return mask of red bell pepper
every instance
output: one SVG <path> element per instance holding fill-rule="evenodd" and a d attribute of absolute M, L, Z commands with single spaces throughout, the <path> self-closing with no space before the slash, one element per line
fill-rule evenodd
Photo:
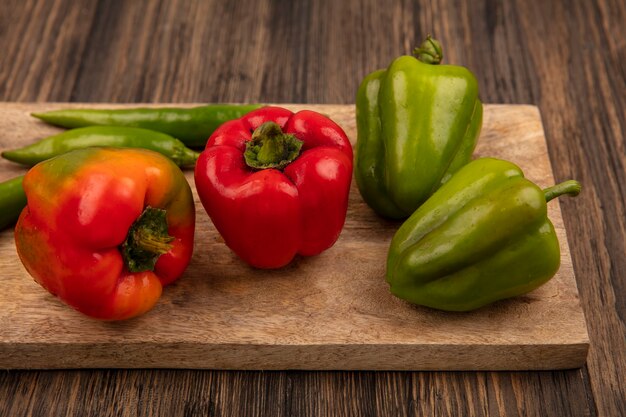
<path fill-rule="evenodd" d="M 316 255 L 332 246 L 338 238 L 344 223 L 352 174 L 352 147 L 344 131 L 334 122 L 325 116 L 311 111 L 292 112 L 278 107 L 265 107 L 249 113 L 242 118 L 224 123 L 211 136 L 196 165 L 195 174 L 196 187 L 203 205 L 225 242 L 239 257 L 252 266 L 260 268 L 278 268 L 286 265 L 298 254 L 306 256 Z"/>
<path fill-rule="evenodd" d="M 25 267 L 38 283 L 78 311 L 95 318 L 109 320 L 126 319 L 143 313 L 152 308 L 161 295 L 162 287 L 174 281 L 183 273 L 192 255 L 195 220 L 194 203 L 189 185 L 180 169 L 166 157 L 151 151 L 135 149 L 88 148 L 71 152 L 38 164 L 26 174 L 23 184 L 28 203 L 20 215 L 15 231 L 15 240 L 18 253 Z"/>

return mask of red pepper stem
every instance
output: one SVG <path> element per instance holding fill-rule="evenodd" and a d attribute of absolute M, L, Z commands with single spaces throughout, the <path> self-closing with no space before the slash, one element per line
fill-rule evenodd
<path fill-rule="evenodd" d="M 126 267 L 128 271 L 133 272 L 152 271 L 159 257 L 173 249 L 170 243 L 175 239 L 168 235 L 168 227 L 166 217 L 166 211 L 148 206 L 135 222 L 130 226 L 126 241 L 121 246 L 121 252 Z"/>
<path fill-rule="evenodd" d="M 576 196 L 580 193 L 581 189 L 581 184 L 577 181 L 573 180 L 569 180 L 563 182 L 547 188 L 543 190 L 545 195 L 546 201 L 547 202 L 562 195 L 566 194 L 570 196 Z"/>
<path fill-rule="evenodd" d="M 273 122 L 266 122 L 260 126 L 253 132 L 251 140 L 246 143 L 246 149 L 244 153 L 244 157 L 247 165 L 252 168 L 257 169 L 265 169 L 269 168 L 284 169 L 288 164 L 292 162 L 299 156 L 303 142 L 297 139 L 294 135 L 283 132 L 279 125 Z"/>
<path fill-rule="evenodd" d="M 435 38 L 434 40 L 429 34 L 426 39 L 419 47 L 414 49 L 413 54 L 416 58 L 422 62 L 427 64 L 436 65 L 440 64 L 443 58 L 442 48 L 439 42 Z"/>

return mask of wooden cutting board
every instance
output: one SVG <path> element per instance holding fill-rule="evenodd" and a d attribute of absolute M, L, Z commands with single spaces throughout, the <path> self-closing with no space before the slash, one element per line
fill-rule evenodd
<path fill-rule="evenodd" d="M 336 245 L 317 257 L 299 258 L 282 270 L 262 271 L 245 266 L 222 242 L 196 196 L 197 230 L 194 256 L 186 273 L 174 284 L 166 288 L 160 301 L 151 312 L 134 320 L 115 323 L 94 321 L 67 307 L 32 281 L 17 258 L 11 229 L 0 233 L 0 368 L 176 368 L 253 369 L 440 370 L 519 370 L 573 368 L 584 365 L 589 344 L 558 200 L 549 203 L 549 215 L 557 231 L 563 252 L 560 272 L 544 286 L 528 294 L 468 313 L 447 313 L 411 305 L 390 295 L 383 275 L 389 242 L 400 223 L 381 220 L 365 205 L 353 181 L 345 227 Z M 492 156 L 510 160 L 522 166 L 528 178 L 544 187 L 554 183 L 538 108 L 524 105 L 486 105 L 477 156 Z M 0 103 L 0 150 L 20 146 L 59 131 L 30 117 L 29 112 L 71 107 L 123 107 L 132 105 L 47 103 Z M 325 113 L 340 124 L 354 143 L 356 139 L 354 105 L 284 105 L 293 110 L 306 108 Z M 24 169 L 5 160 L 0 161 L 0 181 L 24 173 Z M 187 171 L 187 176 L 193 188 L 193 171 Z"/>

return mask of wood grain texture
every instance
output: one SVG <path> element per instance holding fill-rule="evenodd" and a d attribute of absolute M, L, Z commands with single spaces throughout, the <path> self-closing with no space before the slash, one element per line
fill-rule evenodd
<path fill-rule="evenodd" d="M 558 203 L 549 205 L 549 214 L 561 243 L 561 269 L 549 283 L 532 293 L 466 314 L 440 312 L 412 306 L 391 296 L 384 280 L 384 268 L 389 242 L 400 223 L 383 220 L 367 207 L 353 182 L 345 226 L 337 243 L 318 257 L 300 258 L 282 270 L 262 271 L 249 268 L 229 251 L 206 215 L 193 187 L 197 213 L 195 253 L 188 269 L 178 282 L 167 289 L 155 309 L 141 318 L 121 323 L 102 323 L 87 318 L 70 309 L 35 284 L 17 258 L 11 230 L 0 233 L 0 306 L 0 368 L 193 368 L 234 369 L 480 370 L 553 369 L 582 367 L 588 350 L 588 337 L 579 299 L 565 232 Z M 483 128 L 475 155 L 498 157 L 519 164 L 529 179 L 544 187 L 554 184 L 538 108 L 530 106 L 486 105 Z M 31 118 L 30 113 L 72 107 L 72 103 L 42 104 L 0 103 L 0 117 L 12 135 L 0 135 L 0 151 L 23 146 L 59 130 Z M 342 126 L 354 145 L 356 138 L 354 105 L 292 105 L 286 106 L 295 111 L 306 108 L 326 114 Z M 6 160 L 0 161 L 0 180 L 17 174 L 15 165 Z M 129 107 L 101 104 L 87 107 Z M 193 171 L 185 174 L 193 184 Z"/>
<path fill-rule="evenodd" d="M 352 103 L 359 79 L 373 69 L 384 67 L 398 54 L 406 53 L 429 32 L 444 43 L 446 61 L 466 65 L 476 73 L 484 102 L 537 104 L 541 110 L 552 164 L 557 181 L 575 177 L 583 181 L 583 195 L 561 204 L 591 342 L 586 368 L 577 371 L 473 373 L 301 372 L 125 371 L 8 372 L 0 374 L 0 415 L 339 415 L 613 416 L 626 415 L 626 302 L 624 297 L 626 284 L 626 209 L 624 187 L 626 182 L 625 121 L 626 82 L 625 5 L 622 0 L 570 1 L 479 0 L 391 1 L 206 1 L 4 0 L 0 12 L 0 101 L 234 102 L 239 101 L 333 103 Z M 148 51 L 139 59 L 136 50 Z"/>

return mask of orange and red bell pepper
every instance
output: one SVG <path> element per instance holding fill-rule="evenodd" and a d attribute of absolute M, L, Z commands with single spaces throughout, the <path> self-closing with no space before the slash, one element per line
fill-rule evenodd
<path fill-rule="evenodd" d="M 89 148 L 71 152 L 38 164 L 27 173 L 23 182 L 27 203 L 18 220 L 15 231 L 16 248 L 24 266 L 39 284 L 77 310 L 91 317 L 108 320 L 128 319 L 151 309 L 160 297 L 163 287 L 177 279 L 186 268 L 192 255 L 195 220 L 194 204 L 190 188 L 180 169 L 166 157 L 151 151 L 136 149 Z"/>
<path fill-rule="evenodd" d="M 199 196 L 207 212 L 228 246 L 245 262 L 257 268 L 277 268 L 286 265 L 298 254 L 306 256 L 318 254 L 332 246 L 338 238 L 345 220 L 352 173 L 352 147 L 344 131 L 328 117 L 312 111 L 302 111 L 295 113 L 283 108 L 269 106 L 251 112 L 241 118 L 225 123 L 212 134 L 196 165 L 195 180 Z"/>

